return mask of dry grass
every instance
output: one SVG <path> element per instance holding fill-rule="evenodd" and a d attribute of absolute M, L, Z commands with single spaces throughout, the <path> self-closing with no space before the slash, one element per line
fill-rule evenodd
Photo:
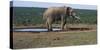
<path fill-rule="evenodd" d="M 43 32 L 39 33 L 29 32 L 13 32 L 13 46 L 15 49 L 18 48 L 33 48 L 48 47 L 63 46 L 68 46 L 77 45 L 81 45 L 96 44 L 97 42 L 97 34 L 95 33 L 98 33 L 94 30 L 92 31 L 75 31 L 61 32 Z"/>

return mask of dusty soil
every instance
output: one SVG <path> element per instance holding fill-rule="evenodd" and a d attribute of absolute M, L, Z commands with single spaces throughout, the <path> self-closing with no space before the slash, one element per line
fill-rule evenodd
<path fill-rule="evenodd" d="M 58 32 L 60 33 L 56 32 L 51 32 L 47 33 L 47 32 L 42 33 L 44 32 L 40 33 L 26 32 L 13 32 L 13 48 L 17 49 L 16 48 L 18 49 L 21 48 L 19 49 L 24 48 L 34 48 L 47 47 L 51 47 L 62 46 L 66 46 L 79 45 L 83 45 L 96 44 L 97 42 L 97 36 L 96 31 L 91 31 L 87 32 L 89 31 L 81 32 L 77 32 L 73 31 L 75 32 Z"/>
<path fill-rule="evenodd" d="M 63 46 L 67 46 L 80 45 L 84 45 L 97 44 L 97 33 L 96 26 L 85 26 L 87 27 L 85 29 L 81 30 L 66 31 L 54 32 L 37 32 L 39 33 L 31 32 L 15 32 L 11 33 L 13 34 L 13 47 L 14 49 L 29 48 L 34 48 L 49 47 Z M 77 28 L 79 27 L 75 27 L 74 26 L 75 30 Z M 87 28 L 93 28 L 88 30 Z M 78 26 L 80 27 L 84 27 L 82 26 Z M 74 28 L 72 27 L 70 27 L 70 28 Z"/>

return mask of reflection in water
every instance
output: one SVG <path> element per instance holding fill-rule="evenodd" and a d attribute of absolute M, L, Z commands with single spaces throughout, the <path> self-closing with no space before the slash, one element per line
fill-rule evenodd
<path fill-rule="evenodd" d="M 18 31 L 25 32 L 23 31 L 27 32 L 29 31 L 38 32 L 44 32 L 49 30 L 47 29 L 14 29 L 14 31 Z M 58 31 L 62 29 L 54 28 L 53 27 L 53 31 Z"/>

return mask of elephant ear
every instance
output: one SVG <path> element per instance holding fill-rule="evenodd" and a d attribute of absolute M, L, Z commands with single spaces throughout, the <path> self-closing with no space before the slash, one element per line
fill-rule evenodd
<path fill-rule="evenodd" d="M 67 13 L 68 17 L 69 15 L 70 17 L 73 10 L 71 7 L 67 7 L 66 15 Z"/>

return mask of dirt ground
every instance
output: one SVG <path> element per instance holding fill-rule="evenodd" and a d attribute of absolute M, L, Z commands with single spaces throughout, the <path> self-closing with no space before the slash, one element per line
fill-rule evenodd
<path fill-rule="evenodd" d="M 92 30 L 88 30 L 76 31 L 67 31 L 53 32 L 37 32 L 39 33 L 31 32 L 13 32 L 13 48 L 15 49 L 30 48 L 37 48 L 46 47 L 50 47 L 65 46 L 69 46 L 82 45 L 86 45 L 97 44 L 97 31 L 95 26 L 90 26 L 94 28 Z"/>

